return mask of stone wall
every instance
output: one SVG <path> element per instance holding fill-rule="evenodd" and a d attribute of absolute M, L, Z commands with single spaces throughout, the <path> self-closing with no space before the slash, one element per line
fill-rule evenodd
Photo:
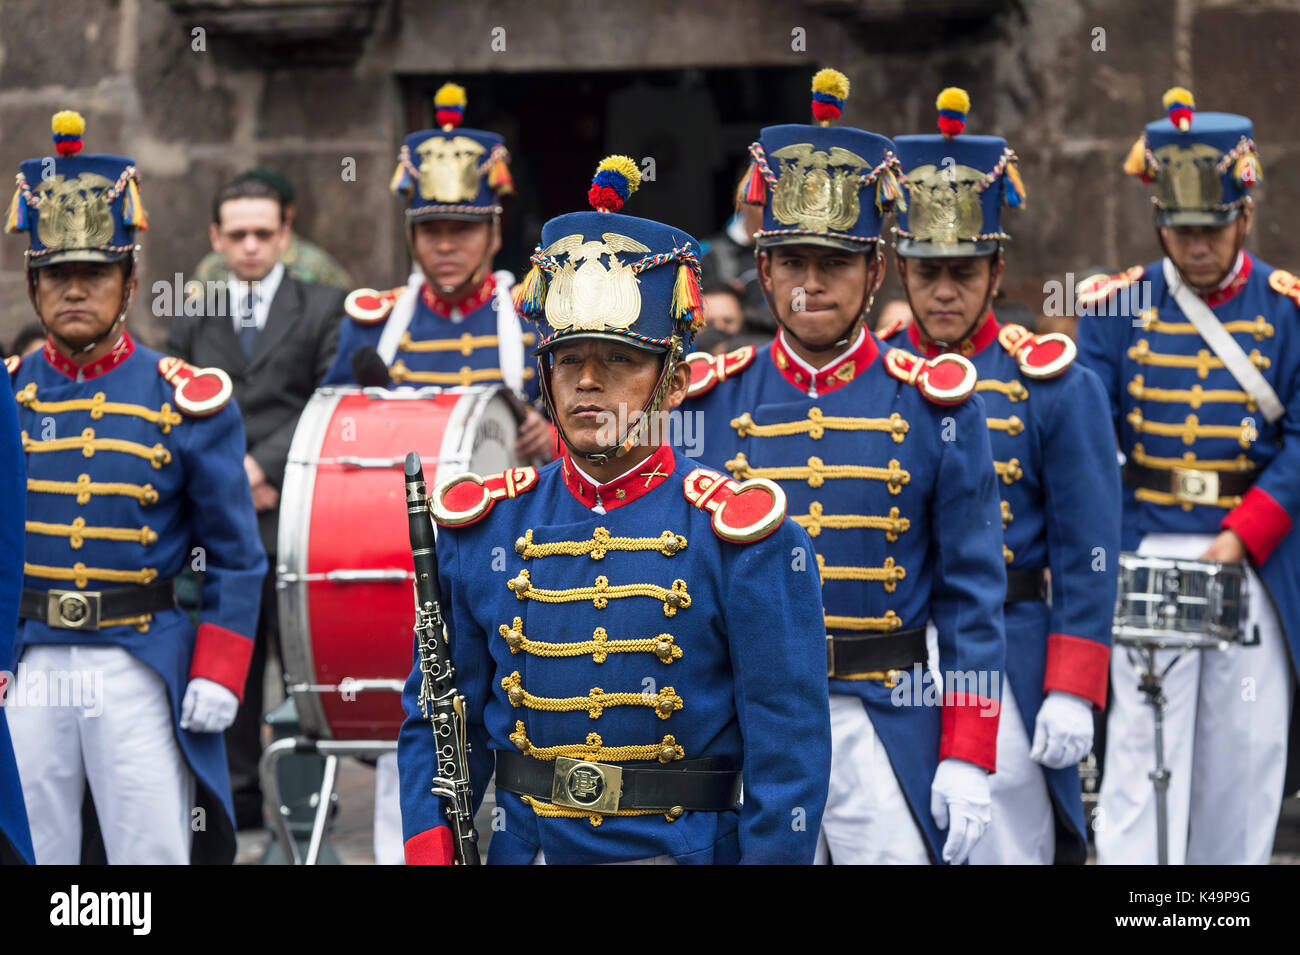
<path fill-rule="evenodd" d="M 1160 115 L 1159 95 L 1175 82 L 1191 86 L 1202 109 L 1243 112 L 1253 116 L 1265 174 L 1252 248 L 1273 264 L 1300 269 L 1300 238 L 1291 224 L 1300 212 L 1290 173 L 1300 173 L 1300 116 L 1292 105 L 1292 65 L 1300 51 L 1300 0 L 968 0 L 964 3 L 903 0 L 669 0 L 639 7 L 636 21 L 626 7 L 588 0 L 566 3 L 529 0 L 459 3 L 419 0 L 216 0 L 200 3 L 160 0 L 4 0 L 0 5 L 0 168 L 16 171 L 19 160 L 49 152 L 49 114 L 74 107 L 87 116 L 86 149 L 135 156 L 152 228 L 142 237 L 144 285 L 185 272 L 205 253 L 211 195 L 224 179 L 257 162 L 284 168 L 299 189 L 300 231 L 333 251 L 362 283 L 382 286 L 402 278 L 406 262 L 400 219 L 386 187 L 400 136 L 422 120 L 428 105 L 405 101 L 409 78 L 548 72 L 731 69 L 836 65 L 854 80 L 845 121 L 890 134 L 934 129 L 933 97 L 943 85 L 964 85 L 974 99 L 967 129 L 1004 135 L 1019 152 L 1030 199 L 1027 211 L 1007 213 L 1014 237 L 1006 284 L 1013 298 L 1037 309 L 1045 283 L 1097 265 L 1116 269 L 1157 257 L 1147 190 L 1121 174 L 1120 163 L 1144 122 Z M 356 55 L 317 56 L 313 40 L 268 51 L 257 40 L 225 31 L 233 14 L 249 17 L 275 39 L 280 16 L 348 7 L 367 19 Z M 29 320 L 20 237 L 0 238 L 0 342 Z M 161 341 L 167 317 L 152 315 L 146 293 L 132 315 L 133 328 L 148 342 Z M 556 112 L 556 136 L 579 121 L 553 102 L 537 105 Z M 660 189 L 671 187 L 672 169 L 659 166 Z M 341 175 L 348 158 L 355 161 L 355 182 Z M 804 121 L 803 115 L 772 115 L 768 121 Z M 204 29 L 202 49 L 196 49 L 194 28 Z"/>

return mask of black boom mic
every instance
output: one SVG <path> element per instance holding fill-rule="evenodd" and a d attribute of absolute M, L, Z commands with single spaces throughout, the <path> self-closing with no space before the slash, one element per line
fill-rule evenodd
<path fill-rule="evenodd" d="M 360 387 L 372 387 L 389 388 L 392 383 L 386 363 L 373 346 L 365 345 L 355 350 L 351 355 L 350 362 L 354 379 Z"/>

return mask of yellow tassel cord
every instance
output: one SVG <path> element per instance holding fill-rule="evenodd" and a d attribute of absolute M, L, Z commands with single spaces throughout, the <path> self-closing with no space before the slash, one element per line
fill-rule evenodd
<path fill-rule="evenodd" d="M 1123 171 L 1127 174 L 1135 177 L 1144 178 L 1148 177 L 1148 169 L 1146 159 L 1146 141 L 1144 137 L 1140 137 L 1132 146 L 1123 165 Z"/>

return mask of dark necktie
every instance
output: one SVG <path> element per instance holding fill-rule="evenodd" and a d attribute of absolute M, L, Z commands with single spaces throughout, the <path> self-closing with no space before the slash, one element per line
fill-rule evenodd
<path fill-rule="evenodd" d="M 258 338 L 259 332 L 254 311 L 257 300 L 255 294 L 250 293 L 242 299 L 243 304 L 239 314 L 239 339 L 242 351 L 246 359 L 251 359 Z"/>

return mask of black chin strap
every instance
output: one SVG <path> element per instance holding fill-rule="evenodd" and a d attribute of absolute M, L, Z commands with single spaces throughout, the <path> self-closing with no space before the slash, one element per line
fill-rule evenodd
<path fill-rule="evenodd" d="M 85 354 L 91 352 L 103 343 L 118 334 L 124 325 L 133 297 L 129 286 L 130 280 L 134 274 L 136 263 L 136 250 L 131 253 L 131 265 L 124 278 L 123 298 L 119 315 L 106 331 L 83 347 L 75 347 L 49 328 L 39 310 L 35 308 L 36 303 L 35 298 L 36 284 L 39 279 L 34 269 L 29 269 L 29 296 L 32 300 L 40 325 L 47 335 L 61 345 L 70 355 Z"/>
<path fill-rule="evenodd" d="M 1169 259 L 1174 266 L 1180 278 L 1186 286 L 1199 295 L 1207 296 L 1216 291 L 1225 279 L 1231 275 L 1244 248 L 1245 238 L 1238 229 L 1238 235 L 1234 243 L 1234 251 L 1231 264 L 1225 274 L 1209 287 L 1202 288 L 1192 284 L 1174 259 L 1169 253 L 1161 229 L 1157 227 L 1156 234 L 1164 257 Z M 1234 220 L 1234 224 L 1239 220 Z"/>
<path fill-rule="evenodd" d="M 856 337 L 874 302 L 874 291 L 866 290 L 859 309 L 840 335 L 830 344 L 814 344 L 806 341 L 781 319 L 772 296 L 760 280 L 760 288 L 771 313 L 781 330 L 802 348 L 807 351 L 816 354 L 831 352 L 839 352 L 850 345 Z M 754 251 L 756 267 L 758 267 L 758 257 L 761 252 L 770 252 L 770 249 L 761 249 L 756 246 Z M 877 239 L 876 248 L 876 256 L 883 261 L 883 254 L 880 250 L 880 243 Z M 861 253 L 870 257 L 870 252 Z"/>
<path fill-rule="evenodd" d="M 611 460 L 622 457 L 640 441 L 652 418 L 658 413 L 683 350 L 680 338 L 674 334 L 664 361 L 659 379 L 649 399 L 642 409 L 638 421 L 622 435 L 617 442 L 597 452 L 580 452 L 571 443 L 563 429 L 553 395 L 550 358 L 546 355 L 539 358 L 539 376 L 543 399 L 560 439 L 572 455 L 580 456 L 593 465 L 602 466 Z"/>
<path fill-rule="evenodd" d="M 913 306 L 907 287 L 906 281 L 901 282 L 903 293 L 914 320 L 926 338 L 942 349 L 950 348 L 963 341 L 969 337 L 983 321 L 992 307 L 995 294 L 993 283 L 991 279 L 985 299 L 976 317 L 961 335 L 957 337 L 956 342 L 950 342 L 938 339 L 931 335 L 925 327 L 918 312 Z M 999 261 L 1001 257 L 1001 246 L 994 255 Z"/>

